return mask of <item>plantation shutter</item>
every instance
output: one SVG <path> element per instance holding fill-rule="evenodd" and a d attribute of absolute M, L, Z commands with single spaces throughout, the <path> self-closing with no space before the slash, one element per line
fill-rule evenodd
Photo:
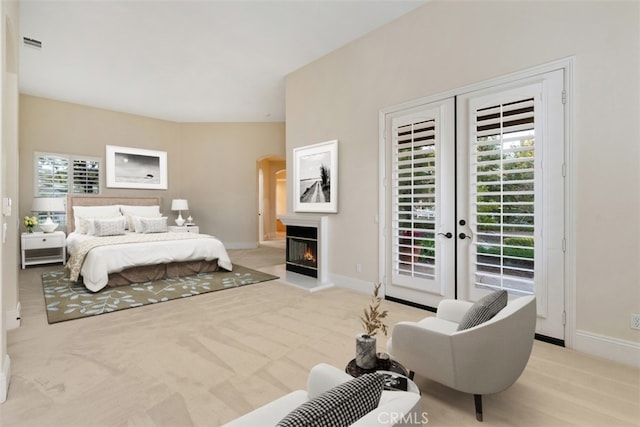
<path fill-rule="evenodd" d="M 73 162 L 72 193 L 95 194 L 99 194 L 99 161 L 82 159 L 74 159 Z"/>
<path fill-rule="evenodd" d="M 66 195 L 68 191 L 69 173 L 69 160 L 65 157 L 53 155 L 37 155 L 36 168 L 36 195 L 43 197 L 60 197 Z"/>
<path fill-rule="evenodd" d="M 400 125 L 394 128 L 393 161 L 393 177 L 392 181 L 394 202 L 392 218 L 393 237 L 395 244 L 393 248 L 393 276 L 404 276 L 431 279 L 435 278 L 435 240 L 436 202 L 436 120 L 432 118 Z"/>
<path fill-rule="evenodd" d="M 475 286 L 496 289 L 505 289 L 513 293 L 530 294 L 534 292 L 536 235 L 536 230 L 541 224 L 537 221 L 536 198 L 535 191 L 540 172 L 537 168 L 539 154 L 536 147 L 535 122 L 535 103 L 533 97 L 502 103 L 498 103 L 475 110 L 475 139 L 472 143 L 471 167 L 472 171 L 471 198 L 476 229 L 475 250 Z"/>

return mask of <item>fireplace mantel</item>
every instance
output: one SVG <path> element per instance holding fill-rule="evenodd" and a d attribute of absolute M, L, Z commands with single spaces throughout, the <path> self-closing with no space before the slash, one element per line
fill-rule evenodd
<path fill-rule="evenodd" d="M 328 274 L 328 217 L 316 215 L 284 215 L 278 217 L 284 225 L 289 226 L 310 227 L 317 228 L 318 252 L 318 269 L 317 286 L 325 286 L 330 285 Z"/>

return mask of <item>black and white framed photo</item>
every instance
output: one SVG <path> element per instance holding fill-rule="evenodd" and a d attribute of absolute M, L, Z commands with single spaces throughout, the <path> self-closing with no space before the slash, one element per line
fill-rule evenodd
<path fill-rule="evenodd" d="M 294 171 L 293 191 L 294 199 L 294 212 L 314 212 L 337 213 L 338 183 L 338 140 L 332 140 L 325 142 L 293 149 Z"/>
<path fill-rule="evenodd" d="M 157 189 L 168 189 L 167 168 L 167 152 L 161 151 L 123 147 L 106 145 L 106 159 L 107 187 L 116 188 Z"/>

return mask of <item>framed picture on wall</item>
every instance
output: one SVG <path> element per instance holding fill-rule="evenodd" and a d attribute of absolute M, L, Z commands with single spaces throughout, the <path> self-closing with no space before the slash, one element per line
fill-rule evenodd
<path fill-rule="evenodd" d="M 116 188 L 155 189 L 168 189 L 167 166 L 167 153 L 163 151 L 159 151 L 106 145 L 106 161 L 107 187 Z"/>
<path fill-rule="evenodd" d="M 293 179 L 294 212 L 314 212 L 337 213 L 338 187 L 338 140 L 332 140 L 325 142 L 293 149 Z"/>

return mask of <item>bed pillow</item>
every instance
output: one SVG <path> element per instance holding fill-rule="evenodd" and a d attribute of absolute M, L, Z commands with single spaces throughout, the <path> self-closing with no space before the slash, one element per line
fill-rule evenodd
<path fill-rule="evenodd" d="M 164 233 L 168 232 L 167 217 L 151 218 L 137 217 L 137 224 L 139 224 L 140 232 L 147 234 L 150 233 Z M 136 232 L 138 232 L 138 228 L 136 228 Z"/>
<path fill-rule="evenodd" d="M 87 234 L 87 232 L 81 233 L 79 217 L 87 219 L 92 218 L 112 218 L 121 216 L 119 206 L 117 205 L 108 205 L 106 206 L 73 206 L 73 210 L 75 227 L 75 231 L 83 234 Z"/>
<path fill-rule="evenodd" d="M 370 412 L 377 408 L 383 390 L 384 376 L 376 373 L 366 374 L 337 386 L 306 402 L 291 412 L 278 423 L 277 427 L 310 426 L 333 426 L 338 427 L 350 425 Z"/>
<path fill-rule="evenodd" d="M 134 232 L 135 228 L 133 221 L 134 216 L 142 217 L 155 218 L 162 216 L 159 205 L 145 206 L 124 205 L 120 205 L 120 210 L 125 217 L 127 221 L 125 227 L 129 230 Z"/>
<path fill-rule="evenodd" d="M 504 290 L 499 290 L 487 295 L 476 302 L 467 310 L 459 324 L 457 330 L 459 331 L 471 328 L 489 320 L 505 307 L 508 301 L 508 293 Z"/>
<path fill-rule="evenodd" d="M 117 218 L 101 219 L 94 219 L 93 221 L 95 229 L 95 235 L 101 237 L 108 236 L 121 235 L 125 234 L 125 218 L 121 216 Z"/>

